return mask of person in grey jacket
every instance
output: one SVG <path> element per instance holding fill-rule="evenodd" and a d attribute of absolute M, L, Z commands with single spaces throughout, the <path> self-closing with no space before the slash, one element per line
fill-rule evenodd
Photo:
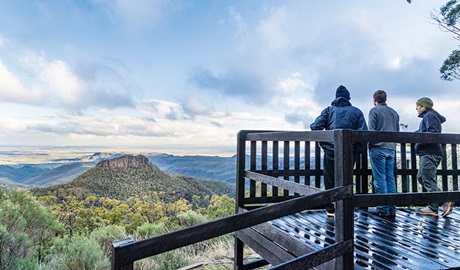
<path fill-rule="evenodd" d="M 417 176 L 418 182 L 429 192 L 441 191 L 437 184 L 437 168 L 441 161 L 443 152 L 441 145 L 438 143 L 419 143 L 415 144 L 415 152 L 419 157 L 419 168 Z M 434 102 L 429 97 L 423 97 L 416 101 L 416 108 L 418 115 L 422 119 L 420 123 L 419 128 L 416 132 L 421 132 L 442 133 L 442 125 L 446 120 L 446 118 L 433 109 Z M 417 214 L 431 216 L 435 217 L 438 216 L 438 211 L 439 203 L 431 203 L 426 207 L 417 209 Z M 442 205 L 443 211 L 442 217 L 446 216 L 452 211 L 453 203 L 451 202 L 447 202 Z"/>
<path fill-rule="evenodd" d="M 364 130 L 368 130 L 364 116 L 361 110 L 351 105 L 350 101 L 351 97 L 349 92 L 345 86 L 341 85 L 336 90 L 335 98 L 332 102 L 331 105 L 324 109 L 321 113 L 310 126 L 311 130 L 326 130 L 343 129 Z M 325 142 L 320 144 L 324 152 L 323 162 L 324 182 L 326 189 L 330 189 L 335 187 L 334 174 L 334 144 L 329 142 Z M 334 217 L 335 210 L 334 206 L 331 204 L 326 206 L 326 210 L 328 217 Z M 364 148 L 361 143 L 354 146 L 354 153 L 362 152 Z"/>
<path fill-rule="evenodd" d="M 369 155 L 372 168 L 374 193 L 384 194 L 391 193 L 396 193 L 396 184 L 394 174 L 396 142 L 371 142 L 369 145 Z M 374 106 L 369 113 L 368 124 L 369 130 L 374 131 L 399 132 L 399 116 L 397 112 L 386 104 L 387 98 L 386 92 L 382 90 L 378 90 L 373 95 Z M 396 213 L 396 205 L 385 205 L 383 206 L 377 206 L 375 211 L 369 210 L 369 212 L 385 217 L 394 217 Z"/>

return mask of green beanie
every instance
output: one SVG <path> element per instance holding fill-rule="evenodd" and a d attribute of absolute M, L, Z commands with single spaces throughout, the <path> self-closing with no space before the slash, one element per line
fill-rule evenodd
<path fill-rule="evenodd" d="M 433 106 L 433 102 L 430 98 L 426 97 L 421 97 L 423 98 L 418 99 L 416 103 L 416 104 L 424 107 L 429 108 L 431 109 Z"/>

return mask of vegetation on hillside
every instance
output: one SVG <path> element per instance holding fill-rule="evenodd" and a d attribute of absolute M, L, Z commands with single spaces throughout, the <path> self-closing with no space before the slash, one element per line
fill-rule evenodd
<path fill-rule="evenodd" d="M 234 210 L 234 200 L 226 195 L 222 196 L 203 197 L 193 196 L 191 202 L 182 198 L 173 202 L 166 202 L 155 193 L 150 197 L 131 197 L 124 201 L 102 197 L 88 196 L 83 201 L 71 196 L 62 201 L 48 195 L 36 198 L 29 191 L 0 188 L 0 269 L 110 269 L 111 242 L 129 237 L 138 240 L 186 227 L 195 225 L 232 214 Z M 224 236 L 142 260 L 136 263 L 136 269 L 176 269 L 202 260 L 211 259 L 212 254 L 219 257 L 231 255 L 232 237 Z M 204 203 L 207 207 L 201 207 Z"/>
<path fill-rule="evenodd" d="M 217 181 L 205 181 L 179 175 L 170 175 L 162 171 L 155 165 L 150 163 L 136 168 L 110 168 L 99 166 L 94 167 L 67 184 L 57 185 L 49 187 L 31 189 L 36 196 L 54 196 L 60 200 L 64 200 L 70 196 L 79 200 L 83 200 L 90 196 L 110 198 L 120 200 L 126 200 L 131 197 L 150 197 L 155 191 L 162 200 L 171 202 L 183 198 L 191 201 L 194 195 L 202 197 L 207 196 L 229 194 L 234 194 L 234 186 L 230 184 Z"/>
<path fill-rule="evenodd" d="M 0 270 L 13 269 L 110 269 L 111 243 L 128 237 L 138 240 L 206 222 L 233 214 L 235 201 L 226 194 L 235 194 L 234 186 L 220 181 L 202 180 L 180 175 L 170 175 L 162 171 L 142 156 L 130 157 L 124 156 L 98 165 L 66 184 L 34 189 L 30 191 L 0 187 Z M 213 250 L 220 250 L 216 256 L 232 255 L 232 238 L 227 235 L 145 259 L 136 263 L 136 269 L 176 269 L 209 257 Z"/>

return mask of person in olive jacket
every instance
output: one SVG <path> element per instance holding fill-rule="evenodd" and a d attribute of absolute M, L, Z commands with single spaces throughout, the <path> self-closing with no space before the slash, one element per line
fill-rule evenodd
<path fill-rule="evenodd" d="M 310 126 L 311 130 L 328 130 L 341 129 L 364 130 L 368 130 L 366 122 L 362 111 L 350 103 L 350 93 L 345 86 L 341 85 L 337 88 L 335 97 L 330 106 L 326 107 Z M 322 142 L 321 146 L 324 152 L 323 164 L 324 178 L 324 183 L 326 190 L 330 189 L 335 187 L 334 174 L 334 144 L 330 142 Z M 335 209 L 332 203 L 326 206 L 327 217 L 334 217 Z M 354 153 L 356 154 L 364 151 L 365 147 L 363 143 L 354 145 Z"/>
<path fill-rule="evenodd" d="M 417 177 L 418 182 L 429 192 L 441 191 L 437 184 L 437 167 L 441 163 L 443 151 L 440 143 L 415 143 L 415 149 L 416 153 L 419 157 L 419 167 Z M 429 97 L 423 97 L 416 101 L 416 108 L 418 115 L 422 119 L 420 123 L 419 128 L 416 132 L 438 133 L 442 133 L 442 125 L 446 120 L 446 118 L 433 109 L 434 102 Z M 435 217 L 438 216 L 439 203 L 431 203 L 426 207 L 417 209 L 417 214 L 431 216 Z M 446 216 L 452 211 L 453 203 L 451 202 L 447 202 L 442 205 L 443 211 L 442 217 Z"/>

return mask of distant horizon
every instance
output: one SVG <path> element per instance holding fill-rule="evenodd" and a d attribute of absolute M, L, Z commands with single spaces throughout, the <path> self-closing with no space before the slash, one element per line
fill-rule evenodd
<path fill-rule="evenodd" d="M 172 146 L 158 147 L 154 146 L 150 147 L 132 146 L 61 146 L 19 145 L 0 145 L 0 165 L 10 165 L 51 163 L 56 160 L 61 159 L 79 158 L 92 155 L 96 153 L 109 153 L 140 154 L 168 154 L 176 156 L 191 156 L 195 155 L 204 156 L 211 156 L 230 157 L 236 155 L 236 143 L 233 148 L 226 146 L 210 147 L 188 146 Z"/>

